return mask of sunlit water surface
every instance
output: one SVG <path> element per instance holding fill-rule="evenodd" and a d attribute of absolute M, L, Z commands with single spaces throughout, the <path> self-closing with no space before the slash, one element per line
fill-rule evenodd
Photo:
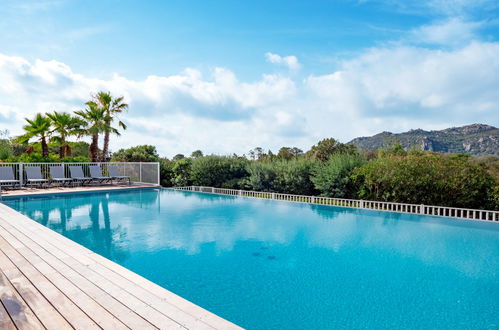
<path fill-rule="evenodd" d="M 285 202 L 156 189 L 70 194 L 7 199 L 4 203 L 42 224 L 193 302 L 244 327 L 255 329 L 328 329 L 334 328 L 427 329 L 498 329 L 499 322 L 499 223 L 490 223 Z"/>

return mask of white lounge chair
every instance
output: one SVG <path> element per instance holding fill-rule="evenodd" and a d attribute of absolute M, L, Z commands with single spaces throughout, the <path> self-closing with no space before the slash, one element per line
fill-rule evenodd
<path fill-rule="evenodd" d="M 14 171 L 12 166 L 0 166 L 0 185 L 10 185 L 14 188 L 18 184 L 20 188 L 20 180 L 15 179 L 14 175 Z"/>
<path fill-rule="evenodd" d="M 37 166 L 26 166 L 25 168 L 27 180 L 27 184 L 40 185 L 38 186 L 43 187 L 43 185 L 48 183 L 50 181 L 47 179 L 43 178 L 41 171 L 41 167 Z"/>
<path fill-rule="evenodd" d="M 113 179 L 112 178 L 108 176 L 104 176 L 102 173 L 102 170 L 100 166 L 98 165 L 90 165 L 89 167 L 90 173 L 90 177 L 94 180 L 99 181 L 97 182 L 102 183 L 105 181 L 109 182 Z"/>
<path fill-rule="evenodd" d="M 51 182 L 57 182 L 61 184 L 63 186 L 66 184 L 71 184 L 74 180 L 71 178 L 66 178 L 64 174 L 64 170 L 63 166 L 50 166 L 49 168 L 50 170 Z"/>
<path fill-rule="evenodd" d="M 70 174 L 70 175 L 74 182 L 81 183 L 82 185 L 86 183 L 90 183 L 94 180 L 92 178 L 84 175 L 83 171 L 82 166 L 78 166 L 72 165 L 73 166 L 69 166 Z"/>
<path fill-rule="evenodd" d="M 129 176 L 125 176 L 121 175 L 120 174 L 118 167 L 114 165 L 109 165 L 108 167 L 108 171 L 109 175 L 113 180 L 117 180 L 128 181 L 129 186 L 131 184 L 131 180 Z"/>

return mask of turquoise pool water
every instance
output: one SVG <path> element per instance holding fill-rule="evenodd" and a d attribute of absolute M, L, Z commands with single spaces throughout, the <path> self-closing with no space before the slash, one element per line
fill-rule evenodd
<path fill-rule="evenodd" d="M 246 328 L 263 329 L 499 329 L 499 224 L 323 206 L 157 189 L 68 194 L 39 197 L 4 199 L 4 203 L 46 226 L 199 305 Z"/>

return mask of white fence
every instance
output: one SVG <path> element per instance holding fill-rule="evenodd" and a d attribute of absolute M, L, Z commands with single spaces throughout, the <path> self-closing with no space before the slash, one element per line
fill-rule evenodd
<path fill-rule="evenodd" d="M 174 187 L 171 189 L 208 193 L 237 196 L 262 198 L 314 204 L 336 206 L 387 211 L 436 216 L 488 221 L 499 221 L 499 211 L 458 208 L 439 206 L 432 206 L 420 204 L 395 203 L 391 202 L 371 201 L 311 196 L 284 194 L 280 193 L 260 192 L 209 187 L 195 186 L 190 186 L 186 187 Z"/>
<path fill-rule="evenodd" d="M 20 181 L 20 185 L 23 186 L 27 183 L 26 167 L 35 166 L 40 167 L 43 178 L 50 179 L 50 166 L 64 166 L 64 173 L 67 178 L 70 178 L 69 166 L 82 166 L 83 171 L 86 176 L 90 176 L 89 169 L 89 165 L 100 165 L 105 176 L 108 176 L 108 166 L 113 165 L 119 169 L 120 175 L 125 176 L 129 176 L 132 182 L 153 184 L 160 185 L 160 177 L 159 162 L 105 162 L 99 163 L 79 162 L 77 163 L 0 163 L 0 166 L 11 167 L 14 173 L 15 179 Z"/>

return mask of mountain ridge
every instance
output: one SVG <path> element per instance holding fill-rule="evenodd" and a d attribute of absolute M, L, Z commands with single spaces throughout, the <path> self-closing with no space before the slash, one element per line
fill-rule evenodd
<path fill-rule="evenodd" d="M 489 125 L 476 123 L 474 124 L 457 127 L 452 127 L 441 130 L 437 130 L 427 131 L 419 128 L 400 133 L 393 133 L 385 131 L 369 137 L 359 137 L 352 140 L 347 144 L 352 144 L 361 149 L 371 150 L 389 146 L 399 141 L 405 149 L 415 147 L 420 149 L 442 153 L 461 153 L 479 156 L 490 155 L 499 156 L 499 128 Z"/>

